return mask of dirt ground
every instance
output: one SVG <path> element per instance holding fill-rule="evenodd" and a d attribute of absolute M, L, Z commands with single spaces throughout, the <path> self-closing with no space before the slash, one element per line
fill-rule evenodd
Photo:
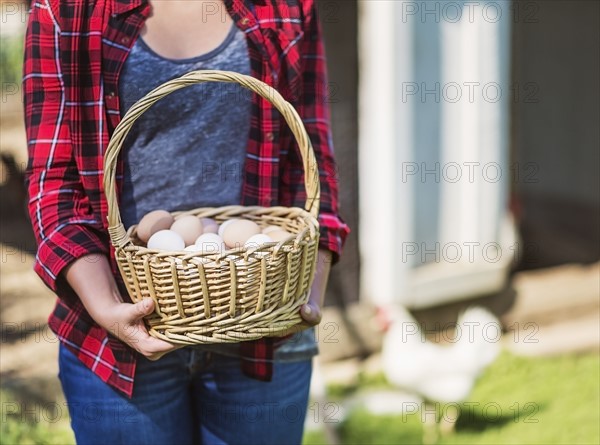
<path fill-rule="evenodd" d="M 0 270 L 0 381 L 2 388 L 10 388 L 28 401 L 42 403 L 55 401 L 60 393 L 60 385 L 57 378 L 57 338 L 47 329 L 46 320 L 53 306 L 55 296 L 42 283 L 32 269 L 35 242 L 25 209 L 26 197 L 22 173 L 26 165 L 27 156 L 21 105 L 17 96 L 4 97 L 1 106 L 0 135 L 0 153 L 2 157 L 0 168 L 0 251 L 1 255 Z"/>

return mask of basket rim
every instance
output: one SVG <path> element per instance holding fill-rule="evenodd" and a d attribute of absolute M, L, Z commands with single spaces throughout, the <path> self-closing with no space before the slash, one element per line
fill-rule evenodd
<path fill-rule="evenodd" d="M 306 228 L 297 234 L 292 234 L 284 240 L 265 243 L 258 247 L 248 248 L 243 246 L 227 249 L 218 254 L 212 253 L 177 251 L 169 251 L 153 249 L 135 243 L 131 235 L 139 224 L 135 224 L 128 228 L 122 242 L 117 245 L 113 243 L 116 252 L 128 251 L 124 254 L 132 253 L 136 256 L 149 256 L 153 258 L 167 260 L 172 259 L 184 262 L 199 258 L 210 259 L 213 263 L 205 263 L 209 268 L 211 264 L 219 264 L 232 255 L 243 257 L 247 261 L 250 256 L 258 252 L 274 247 L 272 258 L 276 258 L 280 251 L 292 241 L 295 248 L 299 248 L 305 241 L 307 234 L 311 240 L 319 239 L 319 222 L 312 214 L 300 207 L 288 207 L 280 206 L 272 207 L 235 205 L 222 207 L 201 207 L 190 210 L 169 212 L 174 218 L 208 210 L 218 211 L 222 213 L 231 210 L 259 210 L 264 209 L 266 214 L 273 212 L 289 209 L 299 211 L 299 218 L 306 223 Z"/>

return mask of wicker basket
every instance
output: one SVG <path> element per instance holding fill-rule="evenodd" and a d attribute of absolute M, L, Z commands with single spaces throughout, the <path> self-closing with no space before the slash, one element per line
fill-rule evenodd
<path fill-rule="evenodd" d="M 151 335 L 173 343 L 184 344 L 226 343 L 250 340 L 272 335 L 300 323 L 299 307 L 307 301 L 315 270 L 319 235 L 317 219 L 320 193 L 317 164 L 309 137 L 296 111 L 277 91 L 253 77 L 222 71 L 194 71 L 164 84 L 153 90 L 131 107 L 115 130 L 107 149 L 104 160 L 104 187 L 108 203 L 108 228 L 119 269 L 129 294 L 134 302 L 150 296 L 155 302 L 156 311 L 146 319 Z M 239 248 L 216 254 L 156 251 L 144 247 L 137 237 L 135 225 L 126 232 L 121 220 L 115 191 L 115 173 L 118 155 L 124 140 L 136 119 L 158 100 L 179 89 L 205 82 L 220 82 L 237 83 L 270 101 L 281 113 L 290 127 L 298 143 L 303 159 L 307 199 L 305 208 L 232 206 L 217 208 L 201 208 L 184 212 L 173 212 L 175 218 L 187 215 L 213 218 L 220 223 L 233 218 L 247 218 L 261 226 L 276 225 L 293 234 L 289 239 L 264 245 L 254 249 Z"/>

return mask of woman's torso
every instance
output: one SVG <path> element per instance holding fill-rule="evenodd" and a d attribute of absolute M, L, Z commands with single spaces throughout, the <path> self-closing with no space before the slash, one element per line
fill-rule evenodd
<path fill-rule="evenodd" d="M 251 95 L 237 84 L 210 83 L 191 86 L 173 93 L 159 101 L 143 114 L 134 125 L 123 147 L 125 171 L 120 206 L 122 219 L 126 228 L 138 222 L 144 214 L 156 209 L 175 210 L 189 210 L 194 208 L 239 204 L 241 197 L 242 176 L 250 123 Z M 149 91 L 165 82 L 194 70 L 216 69 L 251 74 L 245 36 L 233 23 L 224 41 L 208 53 L 185 59 L 173 60 L 158 55 L 140 37 L 136 42 L 123 68 L 119 83 L 119 90 L 122 114 Z"/>

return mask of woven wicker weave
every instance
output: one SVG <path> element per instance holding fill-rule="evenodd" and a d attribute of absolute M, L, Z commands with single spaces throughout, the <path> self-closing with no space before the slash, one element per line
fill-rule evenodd
<path fill-rule="evenodd" d="M 150 334 L 169 342 L 183 344 L 224 343 L 244 341 L 275 334 L 300 322 L 299 307 L 306 302 L 315 271 L 319 235 L 317 219 L 320 193 L 317 164 L 309 137 L 296 111 L 277 91 L 255 78 L 231 72 L 217 71 L 194 71 L 164 84 L 153 90 L 131 107 L 115 130 L 107 149 L 104 160 L 104 187 L 108 203 L 108 229 L 118 265 L 129 294 L 134 302 L 150 296 L 155 302 L 156 311 L 147 318 Z M 184 215 L 213 218 L 220 223 L 233 218 L 245 218 L 254 221 L 262 227 L 277 225 L 293 234 L 289 239 L 252 249 L 239 248 L 216 254 L 156 251 L 144 247 L 137 237 L 135 225 L 126 232 L 121 220 L 115 191 L 115 173 L 118 155 L 126 136 L 137 118 L 158 100 L 179 89 L 205 82 L 220 82 L 237 83 L 270 101 L 281 113 L 290 127 L 298 143 L 303 160 L 307 200 L 304 208 L 231 206 L 218 208 L 202 208 L 173 214 L 176 219 Z"/>

